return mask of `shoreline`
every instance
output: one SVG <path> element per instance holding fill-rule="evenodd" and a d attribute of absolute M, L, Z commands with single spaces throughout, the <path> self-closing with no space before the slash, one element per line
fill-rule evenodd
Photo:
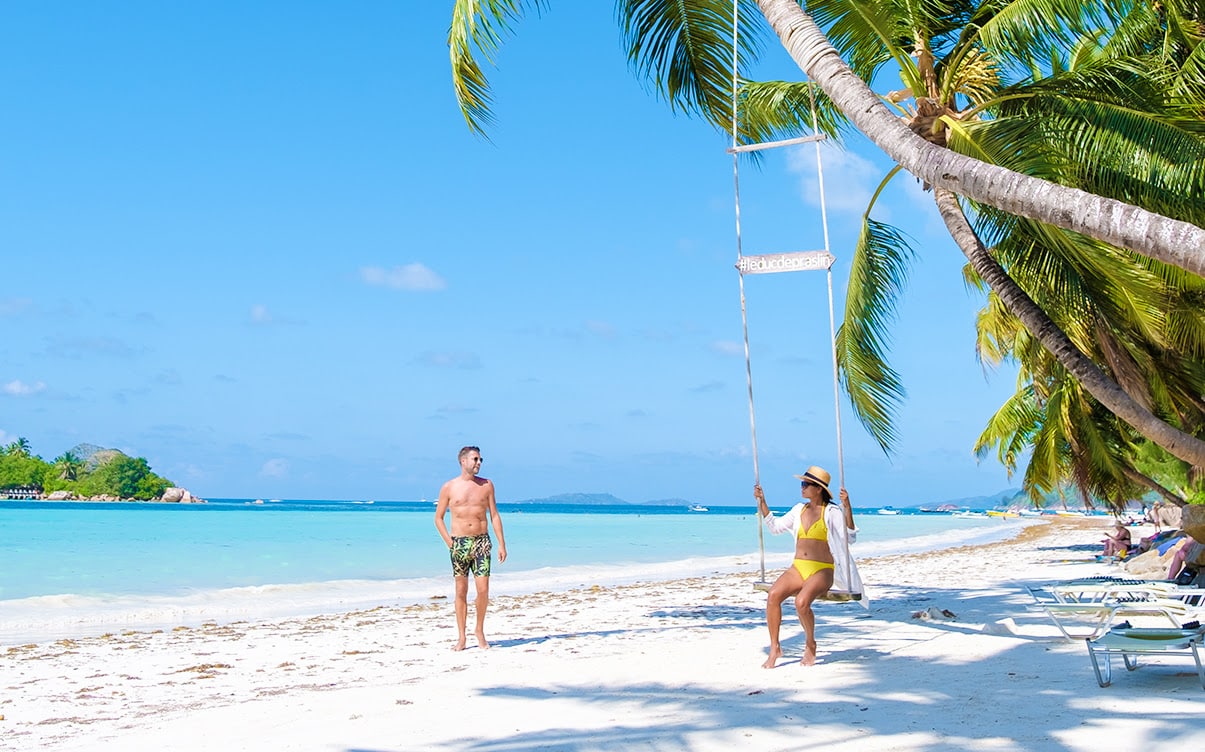
<path fill-rule="evenodd" d="M 272 749 L 588 750 L 622 748 L 727 752 L 735 746 L 752 749 L 1055 750 L 1098 752 L 1122 739 L 1135 748 L 1195 749 L 1205 744 L 1205 697 L 1188 660 L 1152 658 L 1134 673 L 1115 669 L 1113 687 L 1097 687 L 1083 644 L 1060 639 L 1053 624 L 1032 609 L 1025 585 L 1118 571 L 1095 560 L 1100 524 L 1069 520 L 1025 527 L 1009 540 L 924 553 L 858 558 L 871 598 L 869 614 L 858 604 L 817 604 L 819 665 L 807 668 L 797 665 L 804 642 L 789 606 L 783 621 L 784 660 L 773 671 L 759 668 L 765 656 L 764 595 L 751 589 L 751 571 L 494 598 L 486 625 L 493 649 L 448 650 L 454 638 L 452 606 L 447 598 L 405 607 L 381 607 L 296 619 L 233 622 L 24 645 L 0 653 L 7 692 L 0 696 L 0 749 L 107 750 Z M 930 609 L 949 610 L 952 619 L 914 618 Z"/>
<path fill-rule="evenodd" d="M 452 596 L 451 579 L 443 574 L 391 580 L 343 580 L 255 585 L 210 589 L 191 589 L 177 593 L 55 594 L 0 600 L 0 648 L 28 643 L 101 636 L 109 632 L 167 630 L 177 627 L 197 627 L 208 622 L 223 623 L 309 617 L 381 607 L 406 607 Z M 745 554 L 690 558 L 650 563 L 626 563 L 543 567 L 514 571 L 497 568 L 490 584 L 495 597 L 530 595 L 537 592 L 561 592 L 584 587 L 630 585 L 760 570 L 758 551 Z M 854 544 L 852 551 L 859 561 L 894 555 L 930 553 L 948 548 L 985 545 L 1015 536 L 1028 527 L 1047 523 L 1040 519 L 1013 520 L 989 527 L 952 530 L 900 539 L 867 541 Z M 767 576 L 788 566 L 792 555 L 783 547 L 790 542 L 767 537 L 765 559 Z"/>

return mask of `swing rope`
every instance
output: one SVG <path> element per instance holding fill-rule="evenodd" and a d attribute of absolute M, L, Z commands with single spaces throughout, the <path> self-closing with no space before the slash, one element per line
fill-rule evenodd
<path fill-rule="evenodd" d="M 741 229 L 738 133 L 739 50 L 738 45 L 739 13 L 739 0 L 733 0 L 733 28 L 732 107 L 731 147 L 734 191 L 735 233 L 738 267 L 743 254 Z M 759 461 L 752 378 L 746 300 L 743 274 L 738 274 L 749 411 L 753 465 L 755 484 L 760 484 Z M 760 514 L 755 514 L 758 536 L 760 573 L 759 582 L 766 582 L 764 535 Z"/>
<path fill-rule="evenodd" d="M 739 88 L 739 0 L 733 0 L 733 36 L 731 149 L 733 170 L 735 233 L 738 269 L 742 269 L 743 252 L 741 226 L 739 166 L 740 153 L 814 141 L 818 175 L 818 182 L 824 249 L 830 260 L 826 267 L 830 328 L 830 349 L 832 358 L 839 488 L 844 488 L 844 470 L 840 402 L 839 369 L 836 346 L 830 246 L 820 142 L 814 83 L 809 82 L 809 95 L 814 135 L 759 144 L 740 145 L 738 110 Z M 760 484 L 759 460 L 748 327 L 747 305 L 743 270 L 738 276 L 749 410 L 754 479 L 756 484 Z M 759 560 L 759 581 L 755 585 L 768 585 L 766 578 L 764 537 L 762 520 L 759 512 L 755 516 L 758 532 Z M 847 576 L 852 576 L 853 568 L 849 544 L 849 531 L 846 525 L 844 547 Z M 860 599 L 861 593 L 830 591 L 831 600 Z"/>

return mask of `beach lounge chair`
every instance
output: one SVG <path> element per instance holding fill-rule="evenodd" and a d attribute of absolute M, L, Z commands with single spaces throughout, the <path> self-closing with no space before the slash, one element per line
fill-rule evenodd
<path fill-rule="evenodd" d="M 1062 634 L 1071 640 L 1094 639 L 1101 636 L 1112 626 L 1125 619 L 1143 626 L 1179 628 L 1181 624 L 1196 618 L 1199 614 L 1178 601 L 1167 602 L 1149 601 L 1148 602 L 1107 604 L 1101 603 L 1039 603 L 1038 607 L 1048 615 Z"/>
<path fill-rule="evenodd" d="M 1205 689 L 1205 666 L 1202 662 L 1202 645 L 1205 640 L 1205 627 L 1194 628 L 1116 627 L 1093 639 L 1086 639 L 1085 642 L 1099 686 L 1106 687 L 1111 684 L 1111 656 L 1120 654 L 1127 670 L 1132 671 L 1138 668 L 1138 655 L 1191 655 L 1196 665 L 1197 675 L 1203 689 Z"/>
<path fill-rule="evenodd" d="M 1128 582 L 1072 582 L 1053 585 L 1047 588 L 1055 601 L 1065 603 L 1108 603 L 1159 600 L 1178 600 L 1188 605 L 1199 605 L 1205 595 L 1205 590 L 1178 586 L 1174 583 L 1158 581 L 1145 581 L 1136 584 Z"/>

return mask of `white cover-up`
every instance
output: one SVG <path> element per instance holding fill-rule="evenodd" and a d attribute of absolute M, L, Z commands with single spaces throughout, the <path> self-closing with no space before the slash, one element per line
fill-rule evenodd
<path fill-rule="evenodd" d="M 846 526 L 844 512 L 839 504 L 830 503 L 825 505 L 824 513 L 829 547 L 834 559 L 834 580 L 833 591 L 861 594 L 860 603 L 869 610 L 869 600 L 865 592 L 861 578 L 847 545 L 856 542 L 856 529 L 850 529 Z M 783 516 L 777 517 L 771 512 L 762 519 L 772 535 L 790 531 L 797 538 L 802 517 L 803 503 L 798 503 Z"/>

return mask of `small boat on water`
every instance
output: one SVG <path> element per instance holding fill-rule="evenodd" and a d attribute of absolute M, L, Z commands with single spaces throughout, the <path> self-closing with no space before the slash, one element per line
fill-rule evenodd
<path fill-rule="evenodd" d="M 898 515 L 900 511 L 889 505 L 883 507 L 878 510 L 878 514 L 885 515 Z"/>
<path fill-rule="evenodd" d="M 965 510 L 962 510 L 951 513 L 953 517 L 962 518 L 982 518 L 987 516 L 984 512 L 980 511 Z"/>
<path fill-rule="evenodd" d="M 689 511 L 696 512 L 707 512 L 710 510 L 705 506 L 697 504 L 693 504 L 688 507 Z"/>
<path fill-rule="evenodd" d="M 988 510 L 986 514 L 990 517 L 1003 518 L 1015 518 L 1020 516 L 1017 512 L 1004 510 Z"/>

